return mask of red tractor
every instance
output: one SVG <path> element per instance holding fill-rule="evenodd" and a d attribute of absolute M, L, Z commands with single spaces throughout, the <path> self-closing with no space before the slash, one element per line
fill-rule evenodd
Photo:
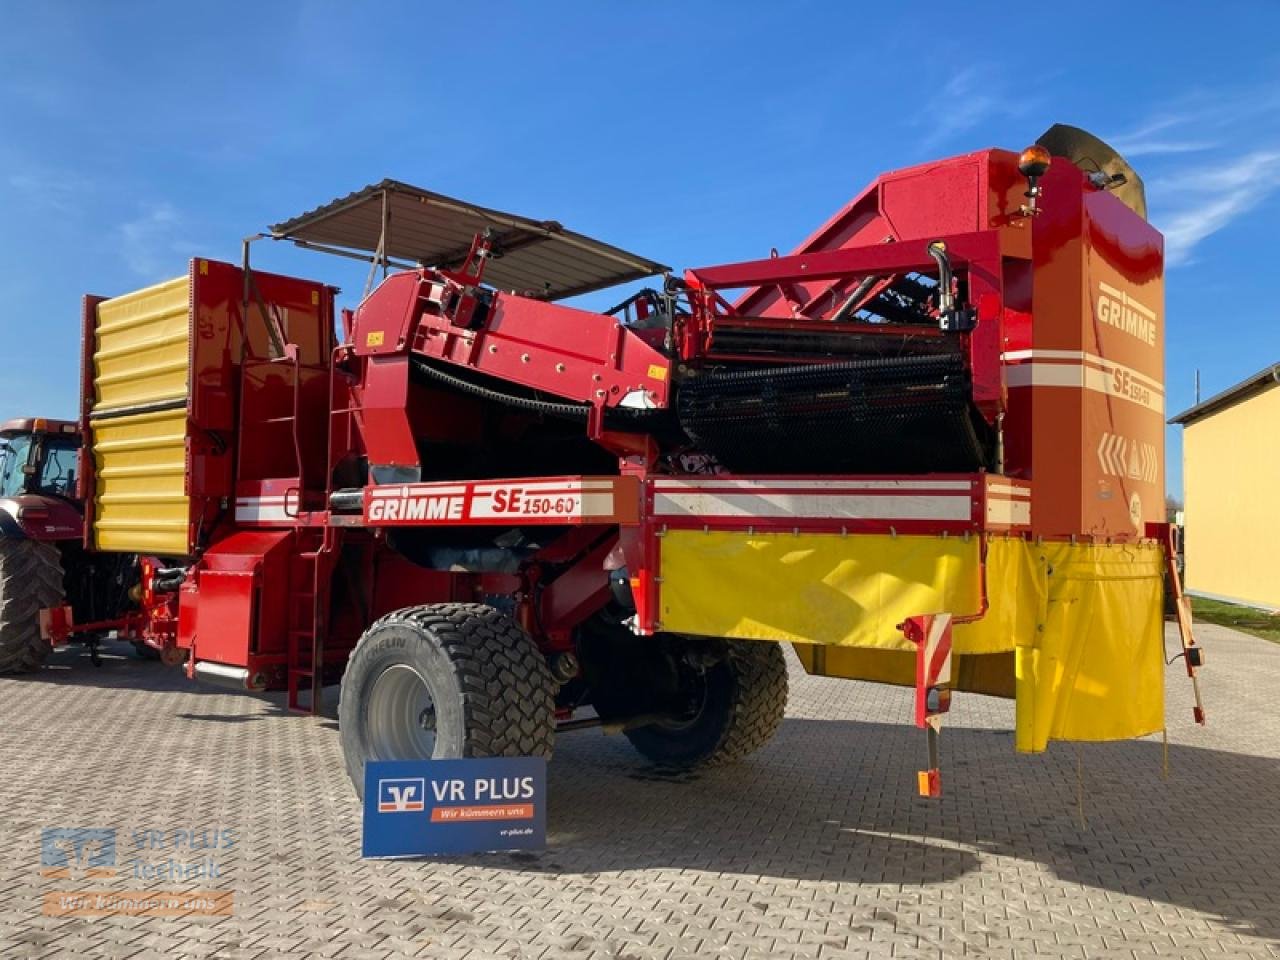
<path fill-rule="evenodd" d="M 39 611 L 68 603 L 78 622 L 88 623 L 115 618 L 130 606 L 129 591 L 135 578 L 133 557 L 87 552 L 83 546 L 83 505 L 76 495 L 77 458 L 82 439 L 75 422 L 38 418 L 11 419 L 0 425 L 0 674 L 19 673 L 39 668 L 52 648 L 41 632 Z M 85 632 L 79 638 L 97 640 L 100 634 Z"/>

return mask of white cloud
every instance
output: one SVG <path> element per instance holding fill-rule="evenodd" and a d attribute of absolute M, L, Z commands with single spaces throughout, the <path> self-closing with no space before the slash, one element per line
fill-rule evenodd
<path fill-rule="evenodd" d="M 1139 141 L 1114 141 L 1110 144 L 1127 159 L 1140 156 L 1180 154 L 1207 151 L 1215 148 L 1217 144 L 1210 141 L 1182 140 L 1165 140 L 1154 139 Z"/>
<path fill-rule="evenodd" d="M 1197 114 L 1190 112 L 1163 116 L 1127 133 L 1107 138 L 1107 142 L 1128 159 L 1139 156 L 1165 155 L 1195 152 L 1212 149 L 1217 145 L 1215 141 L 1201 137 L 1190 137 L 1178 134 L 1178 129 L 1194 124 L 1200 119 Z"/>
<path fill-rule="evenodd" d="M 12 174 L 7 179 L 8 186 L 19 196 L 34 206 L 48 208 L 63 214 L 69 214 L 80 208 L 84 198 L 93 188 L 91 183 L 80 176 L 60 171 L 31 169 Z"/>
<path fill-rule="evenodd" d="M 1144 175 L 1152 222 L 1164 233 L 1166 244 L 1166 266 L 1175 267 L 1193 262 L 1194 250 L 1203 240 L 1246 217 L 1280 188 L 1276 167 L 1280 164 L 1280 125 L 1276 121 L 1280 100 L 1275 92 L 1265 88 L 1187 92 L 1130 131 L 1106 138 L 1125 158 L 1147 157 L 1151 172 Z M 1242 154 L 1241 143 L 1253 148 Z"/>
<path fill-rule="evenodd" d="M 118 230 L 121 243 L 120 250 L 126 265 L 135 273 L 148 279 L 174 272 L 174 260 L 177 255 L 188 253 L 192 245 L 180 236 L 184 224 L 181 216 L 171 203 L 164 202 L 146 206 L 140 216 L 121 225 Z"/>
<path fill-rule="evenodd" d="M 921 145 L 922 149 L 931 149 L 952 139 L 957 135 L 973 128 L 989 118 L 1000 116 L 1011 117 L 1024 115 L 1034 105 L 1030 99 L 1009 96 L 1004 86 L 988 67 L 967 66 L 951 76 L 916 121 L 917 125 L 930 128 Z"/>
<path fill-rule="evenodd" d="M 1280 162 L 1280 149 L 1253 152 L 1225 166 L 1206 165 L 1196 170 L 1183 170 L 1152 182 L 1150 189 L 1182 199 L 1168 216 L 1159 218 L 1156 224 L 1164 234 L 1166 246 L 1165 256 L 1168 267 L 1190 263 L 1194 248 L 1203 240 L 1253 210 L 1271 195 L 1279 187 L 1274 169 Z"/>

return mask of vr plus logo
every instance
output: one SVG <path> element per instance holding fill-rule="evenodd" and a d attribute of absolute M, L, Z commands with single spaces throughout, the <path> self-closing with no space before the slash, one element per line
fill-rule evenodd
<path fill-rule="evenodd" d="M 408 812 L 422 812 L 425 808 L 425 778 L 395 778 L 393 779 L 382 779 L 378 781 L 378 812 L 383 813 Z"/>
<path fill-rule="evenodd" d="M 115 872 L 116 858 L 116 831 L 112 829 L 86 828 L 46 828 L 41 831 L 41 867 L 47 875 L 69 875 L 72 869 L 92 875 L 103 875 Z"/>

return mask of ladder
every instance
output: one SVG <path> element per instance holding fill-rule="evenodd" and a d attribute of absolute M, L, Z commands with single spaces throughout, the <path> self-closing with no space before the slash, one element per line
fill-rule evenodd
<path fill-rule="evenodd" d="M 325 674 L 325 642 L 333 558 L 335 547 L 332 528 L 324 527 L 320 533 L 319 542 L 295 555 L 294 573 L 302 588 L 291 591 L 287 656 L 287 706 L 290 711 L 316 715 L 320 711 Z M 299 537 L 313 536 L 312 532 L 299 530 Z"/>

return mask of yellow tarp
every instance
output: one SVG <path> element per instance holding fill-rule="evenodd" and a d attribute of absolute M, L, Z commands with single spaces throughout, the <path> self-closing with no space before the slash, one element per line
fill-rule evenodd
<path fill-rule="evenodd" d="M 987 541 L 988 612 L 980 621 L 954 628 L 954 688 L 1017 697 L 1017 749 L 1041 751 L 1050 739 L 1107 740 L 1144 735 L 1163 727 L 1162 556 L 1159 546 L 1037 543 L 1012 538 Z M 907 616 L 943 612 L 964 617 L 980 607 L 981 545 L 977 538 L 668 531 L 662 546 L 661 618 L 664 630 L 702 635 L 793 642 L 810 672 L 893 683 L 914 682 L 914 648 L 896 627 Z"/>
<path fill-rule="evenodd" d="M 1153 733 L 1164 727 L 1163 682 L 1163 553 L 1157 544 L 1139 546 L 1052 543 L 1025 546 L 1046 558 L 1047 601 L 1045 614 L 1034 635 L 1017 637 L 1017 745 L 1020 750 L 1042 750 L 1049 739 L 1091 741 L 1121 739 Z"/>

